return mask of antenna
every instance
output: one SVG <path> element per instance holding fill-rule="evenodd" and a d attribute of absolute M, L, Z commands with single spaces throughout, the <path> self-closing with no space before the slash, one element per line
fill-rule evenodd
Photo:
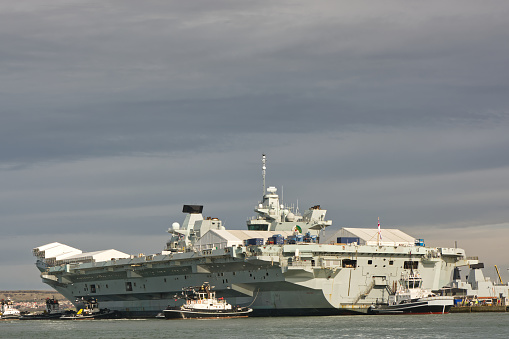
<path fill-rule="evenodd" d="M 265 154 L 262 154 L 262 171 L 263 187 L 262 198 L 265 195 L 266 189 L 265 176 L 266 178 L 266 158 Z"/>
<path fill-rule="evenodd" d="M 378 243 L 378 246 L 381 246 L 381 242 L 382 238 L 381 234 L 380 221 L 378 216 L 378 235 L 377 239 Z"/>

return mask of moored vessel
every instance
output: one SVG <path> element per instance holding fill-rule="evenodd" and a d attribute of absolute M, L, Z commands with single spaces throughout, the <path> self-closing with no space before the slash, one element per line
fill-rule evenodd
<path fill-rule="evenodd" d="M 0 315 L 0 319 L 8 320 L 9 319 L 18 319 L 20 316 L 20 311 L 14 307 L 14 305 L 13 301 L 9 298 L 5 299 L 2 299 L 1 302 Z"/>
<path fill-rule="evenodd" d="M 63 315 L 58 319 L 65 320 L 82 320 L 103 319 L 107 319 L 118 318 L 119 316 L 118 312 L 107 309 L 100 309 L 97 300 L 94 298 L 87 299 L 83 299 L 76 301 L 76 305 L 80 305 L 78 311 L 68 314 Z"/>
<path fill-rule="evenodd" d="M 466 257 L 464 250 L 458 248 L 426 247 L 423 242 L 397 229 L 355 228 L 343 228 L 331 234 L 325 230 L 333 224 L 325 218 L 327 210 L 316 204 L 301 213 L 297 207 L 282 203 L 275 187 L 265 187 L 265 155 L 262 160 L 263 196 L 254 209 L 256 216 L 247 220 L 247 230 L 227 230 L 219 218 L 203 216 L 203 205 L 184 205 L 182 212 L 186 213 L 183 224 L 173 223 L 168 230 L 170 237 L 162 251 L 151 255 L 130 255 L 113 249 L 86 253 L 67 245 L 52 243 L 33 249 L 42 280 L 70 300 L 93 297 L 106 308 L 117 311 L 124 317 L 155 317 L 162 310 L 182 306 L 173 296 L 189 286 L 200 286 L 205 282 L 212 284 L 217 297 L 223 298 L 230 304 L 253 308 L 252 316 L 366 314 L 373 304 L 387 296 L 387 289 L 399 283 L 398 276 L 419 269 L 423 289 L 438 290 L 449 282 L 454 267 L 478 262 Z"/>
<path fill-rule="evenodd" d="M 164 315 L 166 319 L 190 319 L 197 318 L 201 319 L 208 318 L 232 318 L 247 317 L 253 310 L 248 307 L 233 306 L 225 301 L 224 298 L 216 298 L 215 292 L 211 291 L 209 283 L 205 283 L 198 288 L 194 287 L 187 288 L 183 293 L 182 298 L 186 302 L 181 306 L 177 306 L 169 307 L 163 311 Z"/>
<path fill-rule="evenodd" d="M 373 314 L 444 314 L 449 312 L 454 303 L 453 297 L 449 296 L 439 296 L 428 290 L 422 288 L 422 279 L 418 273 L 413 271 L 409 274 L 405 274 L 401 279 L 401 282 L 395 293 L 389 295 L 387 303 L 377 303 L 371 306 L 368 313 Z"/>
<path fill-rule="evenodd" d="M 46 300 L 44 312 L 40 313 L 30 313 L 21 315 L 19 319 L 22 320 L 43 320 L 58 319 L 65 315 L 69 315 L 76 312 L 71 311 L 67 311 L 61 310 L 58 300 L 54 298 L 47 298 Z"/>

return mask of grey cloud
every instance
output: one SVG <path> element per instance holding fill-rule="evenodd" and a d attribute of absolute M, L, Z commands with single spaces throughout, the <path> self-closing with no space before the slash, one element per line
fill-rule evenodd
<path fill-rule="evenodd" d="M 51 0 L 18 2 L 0 5 L 0 102 L 0 181 L 1 249 L 7 241 L 26 262 L 31 247 L 53 240 L 74 243 L 84 228 L 109 240 L 98 242 L 126 251 L 137 249 L 129 234 L 152 241 L 160 235 L 164 244 L 164 231 L 171 221 L 180 221 L 182 203 L 204 203 L 206 213 L 226 220 L 228 227 L 241 228 L 261 195 L 259 154 L 268 153 L 270 185 L 284 186 L 285 200 L 305 208 L 318 203 L 327 208 L 336 226 L 370 226 L 379 215 L 385 225 L 401 226 L 406 231 L 481 225 L 493 225 L 507 220 L 508 122 L 508 2 L 494 0 L 489 7 L 477 1 L 378 2 L 316 1 L 277 2 L 269 1 L 76 1 L 71 3 Z"/>

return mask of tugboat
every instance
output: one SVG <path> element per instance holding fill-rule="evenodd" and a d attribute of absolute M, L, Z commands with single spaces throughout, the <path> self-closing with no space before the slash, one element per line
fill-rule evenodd
<path fill-rule="evenodd" d="M 20 311 L 15 308 L 14 307 L 12 300 L 8 297 L 7 300 L 1 299 L 1 304 L 0 319 L 8 320 L 9 319 L 19 319 L 20 315 Z"/>
<path fill-rule="evenodd" d="M 453 297 L 447 296 L 438 296 L 430 291 L 422 288 L 422 279 L 419 274 L 412 271 L 410 274 L 402 276 L 398 290 L 393 294 L 389 296 L 388 303 L 378 303 L 371 306 L 368 311 L 368 314 L 444 314 L 449 312 L 454 303 Z"/>
<path fill-rule="evenodd" d="M 84 306 L 76 313 L 63 315 L 58 319 L 67 320 L 76 320 L 107 319 L 118 318 L 118 312 L 107 309 L 99 309 L 98 301 L 94 298 L 77 300 L 76 303 Z"/>
<path fill-rule="evenodd" d="M 190 287 L 183 291 L 182 296 L 186 301 L 183 306 L 169 307 L 163 311 L 164 315 L 166 319 L 173 319 L 180 318 L 184 319 L 197 318 L 231 318 L 246 317 L 253 311 L 251 308 L 235 306 L 235 307 L 228 303 L 222 298 L 217 299 L 214 292 L 210 290 L 210 286 L 208 283 L 204 283 L 201 287 Z"/>
<path fill-rule="evenodd" d="M 71 315 L 77 313 L 73 311 L 64 311 L 60 310 L 59 303 L 57 299 L 53 298 L 46 298 L 46 310 L 42 313 L 33 313 L 35 314 L 30 313 L 21 315 L 20 320 L 41 320 L 58 319 L 65 315 Z"/>

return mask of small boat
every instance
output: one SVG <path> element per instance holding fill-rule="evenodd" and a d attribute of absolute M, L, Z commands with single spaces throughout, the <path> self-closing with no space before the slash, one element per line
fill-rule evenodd
<path fill-rule="evenodd" d="M 82 299 L 76 301 L 76 304 L 82 306 L 76 313 L 62 315 L 59 319 L 66 320 L 80 320 L 103 319 L 109 319 L 118 318 L 119 316 L 118 312 L 107 309 L 100 309 L 97 301 L 94 297 L 86 300 Z"/>
<path fill-rule="evenodd" d="M 368 310 L 368 314 L 444 314 L 449 312 L 454 303 L 453 297 L 447 296 L 438 296 L 429 290 L 422 288 L 422 279 L 418 273 L 411 272 L 410 274 L 402 276 L 399 287 L 396 293 L 390 295 L 387 303 L 378 303 L 371 306 Z"/>
<path fill-rule="evenodd" d="M 7 300 L 2 299 L 1 302 L 0 319 L 6 320 L 11 319 L 19 319 L 20 315 L 20 311 L 18 309 L 14 308 L 14 304 L 10 298 L 7 298 Z"/>
<path fill-rule="evenodd" d="M 215 292 L 211 291 L 208 283 L 204 283 L 201 287 L 191 287 L 185 290 L 182 295 L 182 298 L 185 299 L 185 303 L 181 306 L 173 307 L 169 307 L 163 311 L 164 315 L 166 319 L 173 319 L 180 318 L 184 319 L 197 318 L 230 318 L 247 317 L 253 310 L 248 307 L 233 306 L 227 302 L 222 298 L 216 298 Z"/>
<path fill-rule="evenodd" d="M 54 298 L 46 298 L 46 308 L 44 312 L 40 313 L 29 313 L 21 315 L 20 320 L 41 320 L 58 319 L 65 315 L 71 315 L 77 313 L 74 311 L 63 311 L 60 309 L 58 300 Z"/>

